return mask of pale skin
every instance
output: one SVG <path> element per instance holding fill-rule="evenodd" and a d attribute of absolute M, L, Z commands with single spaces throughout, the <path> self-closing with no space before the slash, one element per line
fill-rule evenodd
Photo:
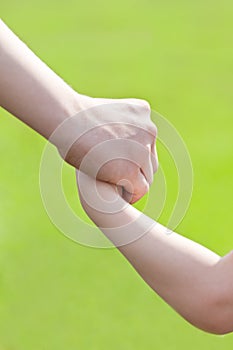
<path fill-rule="evenodd" d="M 132 163 L 133 146 L 122 147 L 121 159 L 114 159 L 106 164 L 101 164 L 101 154 L 97 152 L 92 159 L 99 167 L 98 180 L 116 184 L 124 178 L 125 196 L 129 195 L 131 202 L 135 202 L 147 192 L 150 184 L 153 180 L 153 175 L 157 168 L 157 157 L 155 149 L 156 129 L 150 118 L 150 107 L 147 101 L 136 99 L 111 99 L 93 98 L 77 93 L 56 74 L 43 62 L 0 20 L 0 105 L 47 139 L 54 143 L 62 157 L 74 167 L 79 168 L 84 157 L 92 147 L 110 139 L 132 140 L 147 148 L 147 157 L 137 154 L 135 159 Z M 69 119 L 56 136 L 51 138 L 57 128 Z M 68 150 L 67 147 L 72 137 L 75 141 Z M 93 170 L 90 166 L 88 174 L 94 177 Z M 71 123 L 69 118 L 78 115 Z M 106 150 L 111 153 L 111 147 Z"/>
<path fill-rule="evenodd" d="M 103 196 L 118 197 L 115 187 L 106 183 L 118 184 L 120 180 L 124 187 L 123 196 L 132 203 L 142 197 L 148 190 L 153 178 L 153 174 L 157 168 L 157 158 L 155 148 L 156 128 L 150 119 L 150 106 L 146 101 L 134 99 L 117 100 L 93 98 L 82 95 L 76 92 L 47 66 L 0 20 L 0 105 L 47 139 L 51 137 L 58 126 L 72 116 L 83 111 L 73 124 L 61 130 L 60 137 L 52 140 L 65 160 L 78 169 L 83 159 L 93 146 L 109 139 L 134 140 L 147 150 L 147 155 L 138 152 L 136 162 L 130 162 L 134 149 L 130 147 L 124 148 L 121 159 L 116 159 L 101 167 L 97 177 L 101 182 L 96 183 Z M 118 248 L 135 268 L 146 282 L 177 311 L 190 322 L 201 329 L 218 334 L 223 334 L 233 331 L 233 253 L 222 258 L 209 250 L 175 233 L 167 235 L 163 232 L 167 229 L 157 223 L 148 233 L 133 242 Z M 139 224 L 142 228 L 147 220 L 145 216 L 139 214 L 136 209 L 129 205 L 123 210 L 117 214 L 101 213 L 85 203 L 85 199 L 80 196 L 85 210 L 92 219 L 114 243 L 114 238 L 106 227 L 119 228 L 119 222 L 131 223 L 132 219 L 139 216 Z M 69 141 L 70 136 L 76 129 L 78 141 L 74 143 L 68 153 L 63 151 Z M 86 175 L 86 185 L 89 190 L 95 185 L 95 181 Z M 98 208 L 100 201 L 99 197 L 92 196 L 93 205 Z M 101 155 L 97 152 L 92 160 L 101 163 Z M 104 113 L 104 105 L 111 105 L 111 113 Z M 85 129 L 86 135 L 80 137 Z M 126 203 L 122 197 L 122 206 Z M 93 175 L 90 167 L 89 175 Z M 120 126 L 113 123 L 121 122 Z M 124 226 L 118 229 L 124 231 Z M 108 147 L 107 151 L 112 152 Z"/>
<path fill-rule="evenodd" d="M 223 257 L 196 243 L 174 232 L 168 235 L 166 228 L 157 222 L 153 227 L 141 237 L 130 243 L 118 247 L 119 251 L 123 254 L 149 286 L 189 322 L 195 326 L 205 331 L 216 334 L 225 334 L 233 331 L 233 252 Z M 121 192 L 114 186 L 93 180 L 88 175 L 83 175 L 80 189 L 80 181 L 77 176 L 80 197 L 84 210 L 93 221 L 112 242 L 116 245 L 118 233 L 128 235 L 136 228 L 128 225 L 137 218 L 137 226 L 143 229 L 147 224 L 148 218 L 122 199 L 122 210 L 117 213 L 111 213 L 111 202 L 108 210 L 103 213 L 102 206 L 104 201 L 119 199 Z M 88 197 L 88 205 L 83 194 L 87 191 L 91 191 L 92 196 Z M 97 192 L 93 191 L 97 185 Z M 114 233 L 110 230 L 114 228 Z"/>

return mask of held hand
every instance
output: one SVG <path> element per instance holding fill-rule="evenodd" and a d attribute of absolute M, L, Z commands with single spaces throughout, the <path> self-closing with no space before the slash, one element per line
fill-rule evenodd
<path fill-rule="evenodd" d="M 111 208 L 109 202 L 113 203 L 121 197 L 123 193 L 123 189 L 119 186 L 114 185 L 101 181 L 96 180 L 82 172 L 76 169 L 76 179 L 79 193 L 79 197 L 83 208 L 89 217 L 93 218 L 94 213 L 100 214 L 100 213 L 105 201 L 107 203 L 106 210 L 104 213 L 105 215 L 111 212 Z"/>
<path fill-rule="evenodd" d="M 58 148 L 60 153 L 66 161 L 78 168 L 92 177 L 102 181 L 117 185 L 123 186 L 124 190 L 123 196 L 129 203 L 134 203 L 147 193 L 149 187 L 153 180 L 153 175 L 156 171 L 158 166 L 157 156 L 155 148 L 155 143 L 157 131 L 155 126 L 150 119 L 150 106 L 146 101 L 134 99 L 122 99 L 118 100 L 108 99 L 97 99 L 79 95 L 79 103 L 81 106 L 81 110 L 73 120 L 67 124 L 66 131 L 61 133 L 71 135 L 75 141 L 70 148 L 68 152 L 59 144 Z M 59 143 L 62 138 L 58 135 Z"/>
<path fill-rule="evenodd" d="M 84 173 L 76 169 L 76 176 L 79 195 L 80 200 L 83 208 L 86 213 L 97 226 L 102 229 L 114 227 L 115 229 L 127 223 L 132 220 L 126 213 L 131 205 L 126 202 L 122 197 L 123 191 L 121 187 L 97 180 L 97 181 L 92 178 Z M 117 235 L 116 230 L 114 230 L 112 239 L 113 238 L 117 239 Z M 110 235 L 109 237 L 110 232 L 104 231 L 110 240 L 111 239 Z M 128 237 L 127 235 L 126 240 L 127 242 Z"/>
<path fill-rule="evenodd" d="M 56 145 L 63 158 L 73 166 L 82 170 L 94 178 L 114 184 L 121 184 L 125 190 L 124 194 L 126 199 L 132 203 L 142 197 L 148 190 L 153 178 L 153 174 L 157 168 L 157 161 L 155 149 L 156 128 L 150 119 L 150 108 L 147 102 L 135 99 L 116 100 L 91 98 L 78 94 L 48 67 L 0 20 L 0 105 Z"/>

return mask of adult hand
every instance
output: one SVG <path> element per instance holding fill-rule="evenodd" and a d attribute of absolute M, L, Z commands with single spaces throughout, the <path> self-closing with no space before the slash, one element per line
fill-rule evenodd
<path fill-rule="evenodd" d="M 157 159 L 155 149 L 156 128 L 150 119 L 150 108 L 147 102 L 135 99 L 116 100 L 91 98 L 78 94 L 47 66 L 0 20 L 0 105 L 56 145 L 60 153 L 66 161 L 90 175 L 100 180 L 123 186 L 125 190 L 124 198 L 132 203 L 136 201 L 146 193 L 153 178 L 153 173 L 157 168 Z M 82 162 L 86 159 L 87 155 L 90 162 L 84 167 Z"/>
<path fill-rule="evenodd" d="M 93 98 L 79 95 L 79 105 L 83 107 L 80 112 L 75 116 L 66 122 L 60 132 L 58 132 L 58 142 L 52 142 L 58 145 L 58 148 L 61 154 L 66 161 L 85 172 L 89 175 L 105 182 L 121 185 L 124 189 L 123 198 L 130 202 L 134 203 L 144 195 L 148 191 L 149 187 L 153 180 L 153 175 L 158 166 L 157 155 L 155 147 L 155 143 L 157 131 L 155 126 L 150 119 L 150 107 L 147 101 L 135 99 L 118 99 L 120 100 Z M 67 149 L 67 138 L 71 138 L 75 141 L 69 149 Z M 62 135 L 66 135 L 64 145 L 61 143 Z"/>

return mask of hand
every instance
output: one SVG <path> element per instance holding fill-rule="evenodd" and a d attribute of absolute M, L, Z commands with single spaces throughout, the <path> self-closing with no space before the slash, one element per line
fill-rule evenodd
<path fill-rule="evenodd" d="M 67 162 L 91 176 L 99 180 L 113 184 L 123 186 L 124 190 L 123 196 L 129 203 L 134 203 L 147 193 L 149 187 L 153 180 L 153 174 L 157 169 L 158 165 L 157 156 L 155 148 L 155 142 L 157 130 L 150 118 L 150 106 L 146 101 L 134 99 L 122 99 L 118 100 L 94 98 L 78 95 L 79 103 L 81 110 L 66 126 L 62 132 L 75 140 L 67 153 L 67 146 L 61 146 L 61 142 L 62 137 L 58 135 L 59 143 L 58 148 L 60 153 Z M 63 144 L 67 145 L 67 141 Z M 85 167 L 84 163 L 86 157 Z"/>
<path fill-rule="evenodd" d="M 82 172 L 76 169 L 76 177 L 79 194 L 80 201 L 84 210 L 90 218 L 94 218 L 96 214 L 100 216 L 102 212 L 105 215 L 109 214 L 112 211 L 110 202 L 113 203 L 120 197 L 122 197 L 123 191 L 122 187 L 96 180 Z M 106 209 L 104 212 L 101 208 L 103 207 L 105 200 L 107 204 Z"/>
<path fill-rule="evenodd" d="M 123 191 L 121 187 L 104 182 L 96 180 L 82 172 L 76 169 L 76 175 L 79 197 L 83 208 L 86 213 L 97 226 L 103 231 L 105 235 L 117 245 L 118 234 L 117 233 L 116 228 L 118 228 L 121 237 L 121 226 L 124 225 L 129 224 L 135 220 L 135 214 L 131 217 L 129 214 L 129 208 L 135 209 L 122 198 Z M 128 231 L 124 238 L 124 241 L 128 239 L 128 234 L 131 238 L 129 230 L 131 228 L 128 226 Z M 115 227 L 112 233 L 110 227 Z"/>
<path fill-rule="evenodd" d="M 135 99 L 116 100 L 91 98 L 78 94 L 48 67 L 0 20 L 0 105 L 56 145 L 63 158 L 75 167 L 80 169 L 94 178 L 114 184 L 121 184 L 124 188 L 124 198 L 131 203 L 135 202 L 147 192 L 153 180 L 153 174 L 157 168 L 157 159 L 155 149 L 156 128 L 150 119 L 150 108 L 147 102 Z"/>

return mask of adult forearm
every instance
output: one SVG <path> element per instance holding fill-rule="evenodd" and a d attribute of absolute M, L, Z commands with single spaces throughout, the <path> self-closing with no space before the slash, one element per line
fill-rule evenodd
<path fill-rule="evenodd" d="M 79 169 L 84 157 L 89 154 L 88 166 L 81 169 L 92 177 L 95 177 L 97 168 L 97 176 L 99 180 L 116 184 L 124 179 L 125 193 L 129 194 L 129 198 L 134 202 L 141 198 L 149 190 L 149 185 L 153 180 L 153 174 L 157 169 L 158 163 L 155 148 L 155 142 L 157 130 L 150 118 L 150 108 L 149 103 L 143 100 L 131 99 L 115 100 L 89 97 L 77 93 L 71 88 L 31 51 L 4 23 L 0 20 L 0 105 L 53 143 L 58 149 L 62 157 L 69 163 Z M 139 149 L 135 156 L 134 148 L 136 143 Z M 119 150 L 116 155 L 115 146 L 117 140 Z M 89 152 L 95 147 L 95 152 Z"/>
<path fill-rule="evenodd" d="M 78 112 L 80 107 L 77 93 L 75 92 L 28 48 L 0 19 L 0 105 L 25 123 L 45 137 L 48 138 L 62 121 Z"/>

